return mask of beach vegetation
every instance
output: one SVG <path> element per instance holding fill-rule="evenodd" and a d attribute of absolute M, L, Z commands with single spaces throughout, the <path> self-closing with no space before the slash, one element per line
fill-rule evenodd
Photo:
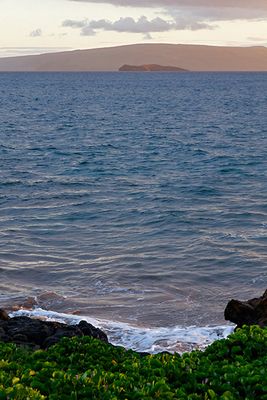
<path fill-rule="evenodd" d="M 205 399 L 203 400 L 267 399 L 267 330 L 256 326 L 240 328 L 226 339 L 216 341 L 204 351 L 194 351 L 182 355 L 165 353 L 150 355 L 141 354 L 88 337 L 63 338 L 60 342 L 46 350 L 33 350 L 10 343 L 0 343 L 0 399 L 69 400 L 85 399 L 120 400 L 167 400 L 171 399 L 192 400 Z"/>

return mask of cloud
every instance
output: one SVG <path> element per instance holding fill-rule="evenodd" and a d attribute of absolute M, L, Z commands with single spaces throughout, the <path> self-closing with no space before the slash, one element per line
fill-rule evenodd
<path fill-rule="evenodd" d="M 143 35 L 144 40 L 152 40 L 153 39 L 152 35 L 148 32 L 149 33 L 144 33 L 144 37 Z"/>
<path fill-rule="evenodd" d="M 78 2 L 101 3 L 106 3 L 115 5 L 120 6 L 143 7 L 155 8 L 158 7 L 166 7 L 170 6 L 175 7 L 183 6 L 206 7 L 216 7 L 220 8 L 224 7 L 241 8 L 256 8 L 267 9 L 267 5 L 266 0 L 253 0 L 253 2 L 250 0 L 235 0 L 233 3 L 233 0 L 152 0 L 154 1 L 148 0 L 72 0 L 70 1 Z"/>
<path fill-rule="evenodd" d="M 214 27 L 205 23 L 200 23 L 186 18 L 166 20 L 159 17 L 149 20 L 144 16 L 142 16 L 136 20 L 131 17 L 120 18 L 116 21 L 112 21 L 104 19 L 98 20 L 89 20 L 85 19 L 80 21 L 72 20 L 67 20 L 63 21 L 62 26 L 65 27 L 77 28 L 81 29 L 81 35 L 86 36 L 90 36 L 95 35 L 98 30 L 133 33 L 141 33 L 145 35 L 149 38 L 152 32 L 165 32 L 173 30 L 189 30 L 212 29 Z"/>
<path fill-rule="evenodd" d="M 265 0 L 207 0 L 130 0 L 70 0 L 68 1 L 78 2 L 99 3 L 97 4 L 105 3 L 117 6 L 132 7 L 138 7 L 157 8 L 177 10 L 181 12 L 187 11 L 196 16 L 208 18 L 208 20 L 223 20 L 246 19 L 267 19 L 267 1 Z"/>
<path fill-rule="evenodd" d="M 62 26 L 67 27 L 78 28 L 82 28 L 87 25 L 87 20 L 85 20 L 77 21 L 68 19 L 66 20 L 62 23 Z"/>
<path fill-rule="evenodd" d="M 42 30 L 39 28 L 36 29 L 31 32 L 30 32 L 29 36 L 32 37 L 38 37 L 42 36 Z"/>
<path fill-rule="evenodd" d="M 164 13 L 169 16 L 173 17 L 175 19 L 179 19 L 183 15 L 193 19 L 196 21 L 205 21 L 206 23 L 222 21 L 247 20 L 267 20 L 267 9 L 264 11 L 256 8 L 252 9 L 244 8 L 237 8 L 227 7 L 223 8 L 213 7 L 200 7 L 198 8 L 190 6 L 192 7 L 174 8 L 165 8 Z"/>

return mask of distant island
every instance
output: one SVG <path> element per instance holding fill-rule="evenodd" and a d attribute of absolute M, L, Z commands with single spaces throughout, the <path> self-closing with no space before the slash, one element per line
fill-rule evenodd
<path fill-rule="evenodd" d="M 121 72 L 185 72 L 189 70 L 181 68 L 174 66 L 164 66 L 156 64 L 154 64 L 132 65 L 125 64 L 119 68 L 120 73 Z"/>

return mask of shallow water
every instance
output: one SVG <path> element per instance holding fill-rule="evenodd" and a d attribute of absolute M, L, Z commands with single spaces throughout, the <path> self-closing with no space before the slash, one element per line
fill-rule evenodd
<path fill-rule="evenodd" d="M 231 297 L 245 299 L 261 295 L 267 284 L 267 181 L 266 176 L 267 144 L 267 73 L 261 73 L 139 73 L 50 73 L 2 73 L 0 77 L 0 238 L 1 305 L 7 307 L 34 308 L 107 320 L 111 323 L 125 323 L 134 328 L 152 329 L 200 327 L 224 325 L 223 309 Z"/>

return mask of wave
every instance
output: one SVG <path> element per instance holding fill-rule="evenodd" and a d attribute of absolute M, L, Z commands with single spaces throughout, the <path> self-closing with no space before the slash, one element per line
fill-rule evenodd
<path fill-rule="evenodd" d="M 70 314 L 60 313 L 40 308 L 36 308 L 31 310 L 26 310 L 22 309 L 12 312 L 10 316 L 26 316 L 48 320 L 61 322 L 69 324 L 78 324 L 81 320 L 85 320 L 89 323 L 105 331 L 108 336 L 110 343 L 140 352 L 157 353 L 166 351 L 172 353 L 176 352 L 181 353 L 198 349 L 203 350 L 210 344 L 216 340 L 225 338 L 234 331 L 234 326 L 230 325 L 197 327 L 198 326 L 180 327 L 181 326 L 151 328 L 140 326 L 133 326 L 127 323 L 113 321 L 102 319 L 97 319 L 86 316 L 79 316 Z"/>

